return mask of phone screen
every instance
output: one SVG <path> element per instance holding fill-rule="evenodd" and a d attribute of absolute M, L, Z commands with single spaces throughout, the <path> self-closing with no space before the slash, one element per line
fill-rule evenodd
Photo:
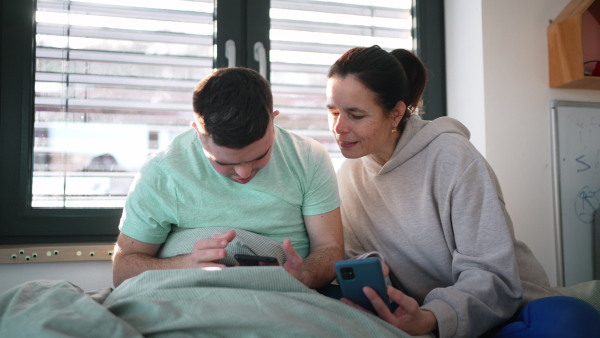
<path fill-rule="evenodd" d="M 247 255 L 237 254 L 233 257 L 239 262 L 240 266 L 278 266 L 279 264 L 278 260 L 273 257 L 263 256 Z"/>

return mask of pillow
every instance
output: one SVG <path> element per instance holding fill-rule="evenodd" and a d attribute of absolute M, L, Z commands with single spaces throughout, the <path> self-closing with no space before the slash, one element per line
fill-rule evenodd
<path fill-rule="evenodd" d="M 281 266 L 285 263 L 286 257 L 281 244 L 277 241 L 267 237 L 251 232 L 235 228 L 221 227 L 197 228 L 183 228 L 173 227 L 177 229 L 171 232 L 161 247 L 157 256 L 160 258 L 167 258 L 191 253 L 194 245 L 198 240 L 211 237 L 232 230 L 236 230 L 236 237 L 226 246 L 227 256 L 218 262 L 227 266 L 234 266 L 237 262 L 234 257 L 235 254 L 240 254 L 264 256 L 268 256 L 276 258 Z"/>
<path fill-rule="evenodd" d="M 501 328 L 493 337 L 512 338 L 553 337 L 600 337 L 600 313 L 590 304 L 580 299 L 566 296 L 555 296 L 533 300 L 526 305 L 519 314 L 514 321 Z"/>

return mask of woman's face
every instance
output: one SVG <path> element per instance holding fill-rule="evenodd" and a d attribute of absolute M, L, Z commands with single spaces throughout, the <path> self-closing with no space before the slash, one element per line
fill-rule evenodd
<path fill-rule="evenodd" d="M 356 77 L 349 75 L 344 78 L 334 77 L 329 78 L 327 85 L 327 107 L 329 111 L 329 126 L 334 135 L 344 157 L 349 158 L 357 158 L 371 154 L 376 158 L 387 160 L 391 157 L 399 137 L 399 132 L 391 132 L 397 127 L 406 107 L 401 101 L 389 114 L 377 103 L 375 93 L 363 85 Z"/>

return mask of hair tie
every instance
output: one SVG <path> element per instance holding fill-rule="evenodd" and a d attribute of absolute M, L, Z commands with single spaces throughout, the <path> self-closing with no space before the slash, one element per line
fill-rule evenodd
<path fill-rule="evenodd" d="M 407 108 L 407 109 L 411 115 L 415 115 L 419 114 L 420 110 L 418 107 L 414 107 L 411 105 L 410 104 Z"/>

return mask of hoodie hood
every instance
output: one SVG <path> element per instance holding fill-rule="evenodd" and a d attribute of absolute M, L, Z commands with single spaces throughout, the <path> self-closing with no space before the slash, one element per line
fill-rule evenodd
<path fill-rule="evenodd" d="M 389 161 L 382 166 L 369 156 L 365 156 L 361 158 L 364 163 L 366 169 L 376 174 L 384 174 L 396 168 L 420 152 L 425 148 L 435 139 L 440 135 L 446 133 L 452 133 L 457 134 L 468 139 L 470 138 L 470 133 L 466 127 L 459 121 L 449 117 L 441 117 L 431 121 L 423 121 L 419 115 L 412 115 L 408 120 L 403 132 Z"/>

